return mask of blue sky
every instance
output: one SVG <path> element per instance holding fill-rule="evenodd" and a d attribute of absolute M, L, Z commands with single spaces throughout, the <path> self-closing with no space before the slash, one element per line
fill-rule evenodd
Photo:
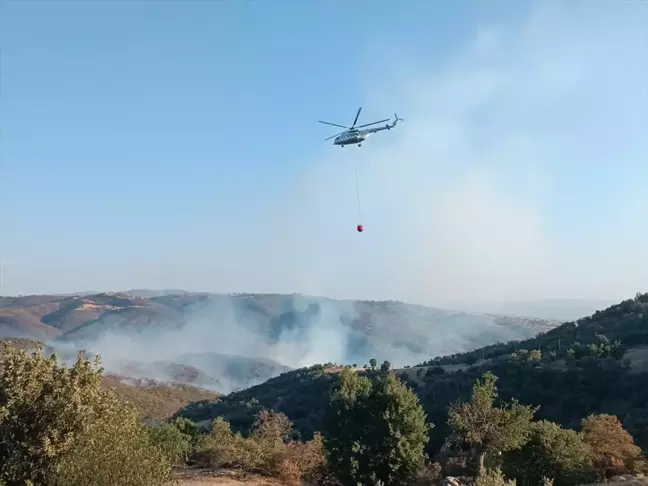
<path fill-rule="evenodd" d="M 458 301 L 562 297 L 622 298 L 648 289 L 648 236 L 641 222 L 648 220 L 648 139 L 648 3 L 637 1 L 528 2 L 332 1 L 41 1 L 0 4 L 1 79 L 0 256 L 5 260 L 4 293 L 64 292 L 88 289 L 114 290 L 138 287 L 225 291 L 294 291 L 344 297 L 391 298 L 438 304 Z M 333 147 L 322 139 L 336 132 L 316 120 L 348 124 L 361 104 L 365 123 L 397 113 L 407 120 L 394 131 L 379 134 L 360 149 Z M 356 234 L 354 165 L 360 166 L 365 234 Z"/>

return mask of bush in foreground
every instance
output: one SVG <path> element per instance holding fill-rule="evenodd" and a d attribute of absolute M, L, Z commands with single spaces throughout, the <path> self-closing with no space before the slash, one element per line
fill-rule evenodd
<path fill-rule="evenodd" d="M 199 438 L 195 450 L 201 464 L 209 468 L 233 468 L 259 472 L 282 479 L 287 484 L 300 485 L 302 480 L 317 483 L 326 475 L 326 460 L 324 454 L 322 437 L 318 434 L 309 442 L 295 442 L 290 440 L 292 433 L 292 424 L 284 414 L 263 410 L 257 415 L 252 432 L 249 437 L 244 437 L 239 433 L 234 433 L 229 424 L 220 417 L 213 422 L 211 432 Z"/>
<path fill-rule="evenodd" d="M 507 480 L 502 472 L 498 467 L 496 469 L 484 472 L 484 474 L 478 477 L 475 483 L 475 486 L 516 486 L 516 480 Z"/>
<path fill-rule="evenodd" d="M 4 356 L 0 368 L 0 479 L 8 486 L 23 485 L 28 481 L 41 485 L 66 486 L 76 484 L 139 486 L 154 486 L 164 484 L 170 472 L 170 466 L 164 455 L 150 440 L 139 420 L 135 409 L 119 400 L 112 391 L 103 390 L 101 386 L 102 370 L 99 356 L 93 364 L 80 353 L 76 362 L 71 368 L 60 363 L 54 354 L 47 358 L 42 356 L 40 346 L 31 355 L 4 342 Z"/>
<path fill-rule="evenodd" d="M 507 476 L 516 478 L 518 486 L 534 486 L 541 483 L 544 477 L 553 478 L 556 486 L 575 486 L 595 479 L 593 472 L 593 463 L 594 455 L 589 445 L 583 441 L 582 435 L 571 429 L 565 429 L 554 423 L 545 420 L 532 423 L 530 440 L 520 449 L 510 452 L 504 456 L 504 470 Z"/>

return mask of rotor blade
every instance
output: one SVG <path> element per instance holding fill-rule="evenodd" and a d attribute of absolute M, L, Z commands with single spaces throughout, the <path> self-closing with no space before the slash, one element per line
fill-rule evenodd
<path fill-rule="evenodd" d="M 361 106 L 358 110 L 357 114 L 354 121 L 352 125 L 352 127 L 355 127 L 355 125 L 357 122 L 359 116 L 362 109 L 362 107 Z"/>
<path fill-rule="evenodd" d="M 343 128 L 348 129 L 350 128 L 348 127 L 337 124 L 334 124 L 329 122 L 321 121 L 318 122 L 321 123 L 326 124 Z"/>
<path fill-rule="evenodd" d="M 324 140 L 330 140 L 330 139 L 338 136 L 346 132 L 341 132 L 337 134 L 329 137 Z"/>
<path fill-rule="evenodd" d="M 380 123 L 391 120 L 389 119 L 385 119 L 383 120 L 382 120 L 366 124 L 357 127 L 355 128 L 360 128 L 376 124 Z"/>

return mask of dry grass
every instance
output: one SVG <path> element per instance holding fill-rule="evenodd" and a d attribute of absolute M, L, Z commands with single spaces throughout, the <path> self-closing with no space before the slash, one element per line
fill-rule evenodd
<path fill-rule="evenodd" d="M 134 386 L 123 383 L 119 377 L 111 376 L 105 376 L 103 382 L 105 388 L 113 388 L 119 397 L 135 406 L 143 417 L 161 420 L 168 418 L 176 412 L 190 403 L 202 400 L 218 398 L 219 394 L 211 391 L 188 385 L 172 384 L 151 384 L 144 386 Z"/>

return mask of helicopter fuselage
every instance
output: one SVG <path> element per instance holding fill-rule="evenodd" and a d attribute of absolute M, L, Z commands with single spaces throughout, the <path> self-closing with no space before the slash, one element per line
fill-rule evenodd
<path fill-rule="evenodd" d="M 334 139 L 334 145 L 338 145 L 342 146 L 354 144 L 360 144 L 369 137 L 369 133 L 363 133 L 363 131 L 357 130 L 355 131 L 349 131 L 345 132 Z"/>
<path fill-rule="evenodd" d="M 356 144 L 360 146 L 362 142 L 368 138 L 372 133 L 376 133 L 385 130 L 390 130 L 394 127 L 400 119 L 395 114 L 395 119 L 391 124 L 387 124 L 381 127 L 370 128 L 361 130 L 357 129 L 354 129 L 344 132 L 334 139 L 334 145 L 342 146 Z"/>

